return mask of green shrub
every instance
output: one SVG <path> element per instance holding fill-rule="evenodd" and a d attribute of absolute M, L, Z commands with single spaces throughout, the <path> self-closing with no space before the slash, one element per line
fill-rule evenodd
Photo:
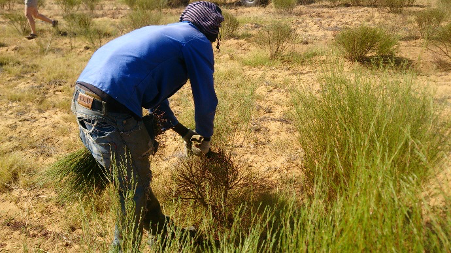
<path fill-rule="evenodd" d="M 26 35 L 29 33 L 30 29 L 27 18 L 25 16 L 23 13 L 4 13 L 3 16 L 5 17 L 9 24 L 13 26 L 15 30 L 20 34 L 18 35 Z"/>
<path fill-rule="evenodd" d="M 55 0 L 55 2 L 63 11 L 64 15 L 70 15 L 72 14 L 80 8 L 82 1 L 83 0 Z"/>
<path fill-rule="evenodd" d="M 346 58 L 353 61 L 362 61 L 370 54 L 374 54 L 377 56 L 390 56 L 394 55 L 396 46 L 398 42 L 398 38 L 384 31 L 383 29 L 364 26 L 361 26 L 357 28 L 347 29 L 341 32 L 336 36 L 335 41 L 345 53 Z"/>
<path fill-rule="evenodd" d="M 88 9 L 92 11 L 94 10 L 97 5 L 102 1 L 100 0 L 81 0 L 81 3 Z"/>
<path fill-rule="evenodd" d="M 226 39 L 234 37 L 237 30 L 239 26 L 239 22 L 235 16 L 226 11 L 223 11 L 223 14 L 224 20 L 221 25 L 220 32 L 222 38 Z"/>
<path fill-rule="evenodd" d="M 414 0 L 383 0 L 381 6 L 389 8 L 390 12 L 397 13 L 401 13 L 401 12 L 405 6 L 407 6 L 413 4 Z"/>
<path fill-rule="evenodd" d="M 272 0 L 273 4 L 276 9 L 281 11 L 284 12 L 292 12 L 294 8 L 295 8 L 297 4 L 297 0 Z"/>
<path fill-rule="evenodd" d="M 26 159 L 22 154 L 16 153 L 11 153 L 7 154 L 0 155 L 0 192 L 3 192 L 9 189 L 15 184 L 19 183 L 24 179 L 23 175 L 29 173 L 32 168 L 32 164 L 28 161 Z"/>
<path fill-rule="evenodd" d="M 421 32 L 421 34 L 424 38 L 428 38 L 430 34 L 434 32 L 435 28 L 436 30 L 446 18 L 447 17 L 447 13 L 442 9 L 436 8 L 430 8 L 416 13 L 415 18 L 417 24 Z"/>
<path fill-rule="evenodd" d="M 257 39 L 258 44 L 268 48 L 270 55 L 270 59 L 274 59 L 280 56 L 287 50 L 291 43 L 295 40 L 297 36 L 296 32 L 290 25 L 290 24 L 279 21 L 274 21 L 269 25 L 260 30 L 258 34 Z"/>
<path fill-rule="evenodd" d="M 20 65 L 20 61 L 17 59 L 13 57 L 9 56 L 0 56 L 0 68 L 4 66 L 11 65 Z"/>
<path fill-rule="evenodd" d="M 451 24 L 449 20 L 449 24 L 441 26 L 436 29 L 429 37 L 429 48 L 436 50 L 441 54 L 449 58 L 450 60 L 451 56 Z"/>
<path fill-rule="evenodd" d="M 297 4 L 302 5 L 307 5 L 312 4 L 316 2 L 316 0 L 297 0 Z"/>
<path fill-rule="evenodd" d="M 388 8 L 392 12 L 398 13 L 402 11 L 402 9 L 406 6 L 412 5 L 415 1 L 416 0 L 327 0 L 330 2 L 334 4 L 343 4 L 357 6 L 367 6 L 384 7 Z"/>
<path fill-rule="evenodd" d="M 170 7 L 182 7 L 180 6 L 184 7 L 188 5 L 190 1 L 188 0 L 168 0 L 167 5 Z"/>
<path fill-rule="evenodd" d="M 368 167 L 377 166 L 387 170 L 398 181 L 412 175 L 416 180 L 416 184 L 420 184 L 431 176 L 439 161 L 446 154 L 450 153 L 450 128 L 447 124 L 450 120 L 439 119 L 440 115 L 432 101 L 433 97 L 429 92 L 419 88 L 415 88 L 411 79 L 405 79 L 401 82 L 392 80 L 387 76 L 383 75 L 378 79 L 359 73 L 351 77 L 343 75 L 339 69 L 325 76 L 324 81 L 316 92 L 308 93 L 297 92 L 294 100 L 300 135 L 300 141 L 305 153 L 305 169 L 307 184 L 307 190 L 312 191 L 319 176 L 318 168 L 322 170 L 322 178 L 327 179 L 327 188 L 331 198 L 336 197 L 339 192 L 347 191 L 357 174 L 365 174 Z"/>
<path fill-rule="evenodd" d="M 15 2 L 16 4 L 16 0 L 0 0 L 0 8 L 5 9 L 11 10 L 14 5 Z"/>
<path fill-rule="evenodd" d="M 121 21 L 120 26 L 120 30 L 129 31 L 137 29 L 145 26 L 154 25 L 159 25 L 162 18 L 162 12 L 158 10 L 143 10 L 139 9 L 141 10 L 133 10 L 127 14 L 126 18 Z"/>
<path fill-rule="evenodd" d="M 66 21 L 70 31 L 71 31 L 70 35 L 76 37 L 74 36 L 79 36 L 85 39 L 89 44 L 91 46 L 95 48 L 102 46 L 104 39 L 112 36 L 113 32 L 106 27 L 102 27 L 93 22 L 92 14 L 86 13 L 72 13 L 63 17 Z"/>
<path fill-rule="evenodd" d="M 125 4 L 129 6 L 132 10 L 156 10 L 156 9 L 160 10 L 167 5 L 167 0 L 124 0 Z"/>
<path fill-rule="evenodd" d="M 450 19 L 451 13 L 451 1 L 447 0 L 441 0 L 437 3 L 439 4 L 438 8 L 443 9 L 447 14 Z"/>

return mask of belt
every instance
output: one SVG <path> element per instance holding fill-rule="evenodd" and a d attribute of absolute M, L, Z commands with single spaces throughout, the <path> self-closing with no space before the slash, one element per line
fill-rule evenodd
<path fill-rule="evenodd" d="M 87 88 L 85 83 L 83 84 L 77 83 L 76 85 L 80 90 L 84 90 L 82 94 L 79 90 L 75 96 L 75 100 L 82 106 L 93 110 L 102 112 L 104 114 L 108 112 L 117 113 L 126 113 L 131 115 L 137 117 L 134 113 L 127 108 L 110 97 L 107 99 L 102 98 L 93 91 L 91 89 Z M 105 97 L 105 94 L 102 96 Z"/>
<path fill-rule="evenodd" d="M 75 100 L 79 103 L 78 104 L 86 108 L 93 110 L 102 112 L 104 115 L 107 111 L 107 108 L 106 103 L 95 96 L 86 91 L 83 91 L 86 93 L 83 93 L 79 91 L 77 91 L 75 96 Z"/>

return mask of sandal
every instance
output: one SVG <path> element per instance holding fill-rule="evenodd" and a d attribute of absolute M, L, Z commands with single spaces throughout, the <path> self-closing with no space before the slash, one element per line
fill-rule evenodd
<path fill-rule="evenodd" d="M 29 40 L 31 40 L 37 37 L 37 35 L 32 33 L 30 35 L 25 37 L 26 38 Z"/>

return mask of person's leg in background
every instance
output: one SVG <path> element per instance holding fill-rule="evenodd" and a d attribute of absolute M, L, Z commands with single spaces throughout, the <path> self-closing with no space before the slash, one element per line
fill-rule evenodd
<path fill-rule="evenodd" d="M 30 39 L 36 38 L 37 36 L 35 20 L 34 19 L 36 18 L 51 24 L 54 28 L 58 23 L 59 22 L 57 20 L 53 20 L 40 13 L 39 14 L 37 0 L 25 0 L 25 15 L 27 18 L 29 25 L 30 25 L 31 33 L 27 38 Z"/>

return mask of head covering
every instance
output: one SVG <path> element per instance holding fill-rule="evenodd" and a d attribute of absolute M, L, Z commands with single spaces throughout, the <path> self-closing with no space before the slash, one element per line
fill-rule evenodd
<path fill-rule="evenodd" d="M 210 2 L 202 1 L 197 1 L 199 2 L 194 2 L 188 5 L 182 13 L 180 17 L 180 21 L 189 21 L 193 24 L 213 43 L 217 38 L 219 33 L 219 29 L 221 24 L 224 20 L 221 9 L 215 4 Z"/>

